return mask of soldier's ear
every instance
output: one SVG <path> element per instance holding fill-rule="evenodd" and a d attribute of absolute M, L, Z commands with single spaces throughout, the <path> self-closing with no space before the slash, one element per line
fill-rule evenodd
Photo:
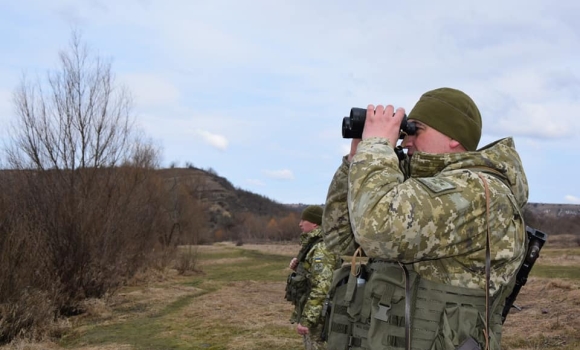
<path fill-rule="evenodd" d="M 463 152 L 467 150 L 459 143 L 459 141 L 452 139 L 450 139 L 449 142 L 449 146 L 452 152 Z"/>

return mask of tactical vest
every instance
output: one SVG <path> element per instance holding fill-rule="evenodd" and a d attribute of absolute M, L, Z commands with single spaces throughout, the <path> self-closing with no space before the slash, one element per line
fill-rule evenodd
<path fill-rule="evenodd" d="M 396 263 L 371 260 L 367 265 L 363 265 L 362 277 L 368 277 L 365 284 L 357 283 L 357 277 L 351 273 L 351 266 L 345 266 L 334 273 L 332 292 L 332 305 L 329 322 L 328 349 L 337 350 L 345 349 L 396 350 L 433 350 L 482 349 L 485 342 L 485 292 L 481 290 L 456 287 L 423 279 L 414 271 Z M 499 350 L 501 338 L 501 310 L 506 295 L 504 287 L 497 294 L 491 306 L 490 328 L 490 349 Z M 408 335 L 411 348 L 407 348 L 406 339 Z"/>
<path fill-rule="evenodd" d="M 322 241 L 323 237 L 317 236 L 319 237 L 314 237 L 306 244 L 302 248 L 297 256 L 298 264 L 296 270 L 289 275 L 287 279 L 285 299 L 293 303 L 295 309 L 293 322 L 300 322 L 300 318 L 305 305 L 311 290 L 310 273 L 305 270 L 303 263 L 308 253 L 316 243 Z"/>

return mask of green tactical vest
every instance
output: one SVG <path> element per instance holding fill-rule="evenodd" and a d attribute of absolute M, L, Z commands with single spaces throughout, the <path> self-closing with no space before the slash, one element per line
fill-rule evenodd
<path fill-rule="evenodd" d="M 412 350 L 445 350 L 468 349 L 483 349 L 485 342 L 484 332 L 485 326 L 485 291 L 452 286 L 423 279 L 414 271 L 409 270 L 406 285 L 405 272 L 397 263 L 373 261 L 364 266 L 363 272 L 367 275 L 366 284 L 357 284 L 357 278 L 351 274 L 349 265 L 335 271 L 332 288 L 332 306 L 330 314 L 328 341 L 328 349 L 337 350 L 342 349 L 405 350 L 407 325 L 410 332 L 411 346 Z M 490 331 L 490 350 L 500 350 L 501 330 L 501 312 L 507 288 L 503 288 L 491 302 Z M 409 298 L 410 324 L 406 325 L 406 294 Z"/>
<path fill-rule="evenodd" d="M 292 302 L 295 307 L 295 311 L 293 314 L 293 322 L 299 322 L 305 305 L 311 290 L 310 274 L 304 268 L 303 263 L 308 253 L 316 243 L 320 242 L 323 238 L 319 236 L 314 237 L 302 247 L 297 257 L 298 263 L 296 270 L 287 277 L 285 300 Z"/>

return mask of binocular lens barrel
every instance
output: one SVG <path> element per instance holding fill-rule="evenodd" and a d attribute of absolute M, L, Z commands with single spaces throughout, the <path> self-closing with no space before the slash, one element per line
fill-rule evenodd
<path fill-rule="evenodd" d="M 366 114 L 367 110 L 363 108 L 359 108 L 353 107 L 351 109 L 349 117 L 344 117 L 342 124 L 342 134 L 343 138 L 352 139 L 362 138 L 362 134 L 366 118 Z M 416 131 L 416 124 L 413 122 L 408 122 L 406 113 L 401 123 L 400 130 L 401 130 L 400 134 L 399 139 L 403 139 L 407 135 L 415 135 Z"/>

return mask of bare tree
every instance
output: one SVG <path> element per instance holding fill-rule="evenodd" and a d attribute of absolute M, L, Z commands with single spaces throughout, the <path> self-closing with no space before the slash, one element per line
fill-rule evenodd
<path fill-rule="evenodd" d="M 131 98 L 126 88 L 116 85 L 111 68 L 111 63 L 100 58 L 91 56 L 77 33 L 73 33 L 69 49 L 59 53 L 61 67 L 59 71 L 49 73 L 45 85 L 40 81 L 32 82 L 24 78 L 13 96 L 18 116 L 17 122 L 12 129 L 13 144 L 8 153 L 8 160 L 13 165 L 41 170 L 50 169 L 73 169 L 93 167 L 114 166 L 130 158 L 133 124 L 130 114 L 132 103 Z"/>
<path fill-rule="evenodd" d="M 13 269 L 2 266 L 0 270 L 30 278 L 18 284 L 29 289 L 57 291 L 58 296 L 50 298 L 54 303 L 55 313 L 79 313 L 79 300 L 90 297 L 101 297 L 112 293 L 144 265 L 158 241 L 158 232 L 164 230 L 162 219 L 165 192 L 154 172 L 159 152 L 150 142 L 145 142 L 134 125 L 131 115 L 132 102 L 128 90 L 115 83 L 110 63 L 90 53 L 77 34 L 73 33 L 68 49 L 60 52 L 60 70 L 48 73 L 46 80 L 29 81 L 25 76 L 13 95 L 16 115 L 11 132 L 11 141 L 6 150 L 8 166 L 13 170 L 4 172 L 4 184 L 11 182 L 10 188 L 18 187 L 20 191 L 3 191 L 1 203 L 9 207 L 17 220 L 2 222 L 0 229 L 0 251 L 8 251 L 13 248 L 35 254 L 33 264 L 21 264 Z M 21 291 L 14 288 L 3 288 L 0 283 L 0 304 L 14 301 Z M 32 267 L 36 271 L 23 271 Z M 0 308 L 0 321 L 4 317 Z M 33 322 L 23 322 L 30 327 Z"/>

